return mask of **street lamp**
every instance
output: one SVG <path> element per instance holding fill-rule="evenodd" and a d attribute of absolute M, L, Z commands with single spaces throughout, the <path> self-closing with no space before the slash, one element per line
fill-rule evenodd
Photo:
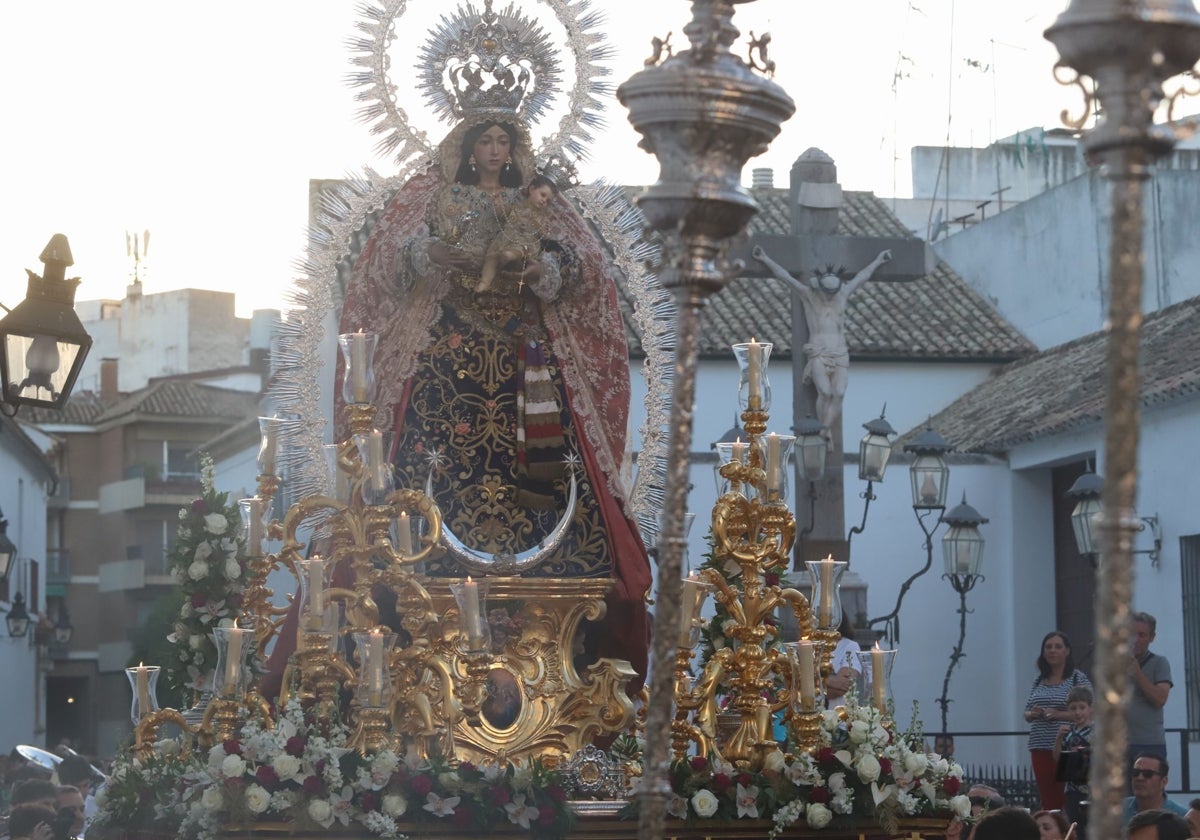
<path fill-rule="evenodd" d="M 979 532 L 978 526 L 989 521 L 966 502 L 965 491 L 962 502 L 940 518 L 947 524 L 948 530 L 942 539 L 943 553 L 946 570 L 943 577 L 947 579 L 960 598 L 959 612 L 960 620 L 958 641 L 950 656 L 950 661 L 945 675 L 941 697 L 937 701 L 941 708 L 941 731 L 946 732 L 949 700 L 948 689 L 952 672 L 963 655 L 967 611 L 966 594 L 984 577 L 979 572 L 981 566 L 985 541 Z"/>
<path fill-rule="evenodd" d="M 73 261 L 67 238 L 59 233 L 52 237 L 39 258 L 45 264 L 44 277 L 28 271 L 27 297 L 12 310 L 3 307 L 7 313 L 0 321 L 0 402 L 12 407 L 12 415 L 24 404 L 61 410 L 68 398 L 93 342 L 73 308 L 78 278 L 65 279 L 65 270 Z"/>
<path fill-rule="evenodd" d="M 1098 551 L 1092 537 L 1092 527 L 1095 516 L 1102 512 L 1101 496 L 1103 488 L 1103 479 L 1090 469 L 1079 476 L 1067 492 L 1067 496 L 1078 501 L 1071 514 L 1071 521 L 1077 547 L 1081 555 L 1086 557 L 1095 568 Z"/>
<path fill-rule="evenodd" d="M 0 579 L 7 581 L 11 579 L 11 575 L 18 551 L 16 546 L 7 535 L 8 522 L 0 510 Z"/>
<path fill-rule="evenodd" d="M 897 432 L 885 418 L 886 402 L 879 417 L 862 425 L 868 433 L 861 439 L 859 449 L 859 479 L 868 482 L 865 490 L 859 495 L 865 500 L 862 518 L 859 525 L 851 527 L 847 534 L 847 562 L 850 558 L 849 546 L 854 535 L 864 531 L 871 502 L 877 498 L 873 491 L 873 482 L 882 482 L 892 451 L 891 437 Z"/>
<path fill-rule="evenodd" d="M 23 593 L 18 591 L 13 597 L 10 611 L 6 617 L 6 622 L 9 635 L 13 638 L 23 638 L 27 633 L 30 622 L 30 616 L 25 606 Z"/>
<path fill-rule="evenodd" d="M 54 637 L 57 644 L 64 647 L 70 643 L 73 635 L 73 628 L 66 605 L 63 603 L 58 615 L 54 630 Z"/>
<path fill-rule="evenodd" d="M 903 448 L 916 456 L 910 468 L 912 503 L 914 513 L 925 537 L 924 545 L 926 561 L 922 568 L 905 580 L 900 588 L 894 609 L 890 613 L 871 620 L 867 626 L 883 625 L 885 633 L 893 644 L 899 642 L 899 615 L 903 599 L 915 581 L 929 571 L 932 566 L 934 553 L 933 536 L 941 522 L 946 520 L 940 517 L 929 527 L 926 522 L 932 512 L 944 511 L 949 475 L 949 469 L 943 456 L 954 448 L 928 424 L 926 429 Z"/>

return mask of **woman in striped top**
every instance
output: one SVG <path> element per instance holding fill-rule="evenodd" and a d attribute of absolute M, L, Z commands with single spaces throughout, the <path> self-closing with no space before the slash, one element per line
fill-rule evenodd
<path fill-rule="evenodd" d="M 1028 747 L 1042 808 L 1048 810 L 1062 810 L 1065 804 L 1064 784 L 1056 780 L 1056 767 L 1053 751 L 1060 725 L 1072 720 L 1067 710 L 1067 696 L 1075 686 L 1091 686 L 1089 678 L 1075 667 L 1069 638 L 1058 630 L 1048 633 L 1043 639 L 1041 651 L 1037 661 L 1039 676 L 1035 679 L 1025 706 L 1024 717 L 1030 724 Z"/>

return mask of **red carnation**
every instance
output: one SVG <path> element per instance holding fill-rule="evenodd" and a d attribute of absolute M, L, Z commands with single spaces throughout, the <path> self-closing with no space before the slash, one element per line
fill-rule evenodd
<path fill-rule="evenodd" d="M 823 764 L 838 761 L 834 750 L 830 747 L 823 747 L 818 751 L 817 756 L 818 763 Z"/>
<path fill-rule="evenodd" d="M 879 758 L 879 762 L 882 774 L 889 775 L 892 773 L 892 763 L 890 759 L 883 757 Z"/>
<path fill-rule="evenodd" d="M 305 792 L 310 795 L 316 795 L 320 793 L 323 787 L 323 782 L 320 776 L 313 775 L 306 777 L 303 781 L 302 786 Z"/>
<path fill-rule="evenodd" d="M 767 586 L 777 586 L 780 582 L 780 575 L 775 572 L 768 572 L 764 574 L 764 580 Z"/>
<path fill-rule="evenodd" d="M 712 786 L 715 792 L 721 793 L 727 790 L 733 785 L 733 781 L 731 777 L 724 773 L 718 773 L 713 777 Z"/>
<path fill-rule="evenodd" d="M 260 765 L 255 772 L 255 776 L 258 783 L 269 790 L 273 789 L 280 781 L 277 773 L 274 768 L 268 765 Z"/>
<path fill-rule="evenodd" d="M 810 802 L 823 804 L 828 803 L 831 799 L 831 794 L 827 787 L 821 786 L 817 786 L 812 789 L 810 796 Z"/>
<path fill-rule="evenodd" d="M 411 789 L 419 796 L 423 797 L 433 790 L 433 781 L 427 776 L 421 775 L 414 777 L 411 781 Z"/>
<path fill-rule="evenodd" d="M 192 594 L 190 601 L 191 607 L 194 609 L 199 609 L 205 606 L 207 602 L 206 597 L 203 593 L 196 592 Z"/>
<path fill-rule="evenodd" d="M 191 507 L 192 512 L 202 516 L 208 513 L 208 505 L 204 498 L 197 498 L 192 502 Z"/>
<path fill-rule="evenodd" d="M 301 736 L 297 735 L 289 738 L 285 745 L 285 753 L 299 758 L 303 755 L 306 745 L 306 739 Z"/>
<path fill-rule="evenodd" d="M 378 794 L 372 791 L 368 791 L 361 794 L 359 802 L 361 808 L 365 811 L 378 811 L 380 807 L 380 798 Z"/>
<path fill-rule="evenodd" d="M 497 785 L 489 788 L 487 792 L 492 804 L 496 806 L 502 806 L 511 801 L 511 793 L 506 787 Z"/>
<path fill-rule="evenodd" d="M 704 771 L 708 765 L 707 757 L 698 755 L 695 755 L 690 760 L 690 764 L 693 771 L 698 772 Z"/>
<path fill-rule="evenodd" d="M 227 755 L 242 755 L 242 750 L 241 745 L 239 740 L 235 738 L 224 740 L 222 747 Z"/>
<path fill-rule="evenodd" d="M 750 786 L 753 780 L 751 775 L 748 773 L 742 773 L 736 778 L 739 785 L 746 786 Z"/>
<path fill-rule="evenodd" d="M 961 788 L 961 782 L 957 777 L 949 776 L 944 780 L 943 785 L 945 793 L 949 796 L 954 796 L 958 794 Z"/>

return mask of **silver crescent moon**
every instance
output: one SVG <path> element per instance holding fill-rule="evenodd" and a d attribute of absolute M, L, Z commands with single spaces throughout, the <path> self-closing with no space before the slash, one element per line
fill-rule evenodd
<path fill-rule="evenodd" d="M 506 552 L 491 554 L 477 551 L 466 546 L 453 534 L 444 520 L 442 524 L 440 541 L 450 556 L 469 571 L 482 575 L 516 576 L 544 564 L 560 546 L 568 530 L 575 511 L 577 499 L 577 482 L 575 470 L 571 469 L 567 506 L 552 532 L 535 546 L 517 554 Z"/>

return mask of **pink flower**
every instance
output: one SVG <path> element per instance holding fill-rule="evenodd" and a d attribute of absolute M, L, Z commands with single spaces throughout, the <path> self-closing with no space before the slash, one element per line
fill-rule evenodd
<path fill-rule="evenodd" d="M 737 813 L 738 817 L 758 818 L 759 814 L 757 806 L 757 797 L 759 793 L 759 787 L 752 785 L 746 786 L 739 783 L 737 787 L 736 804 L 737 802 Z"/>
<path fill-rule="evenodd" d="M 454 429 L 456 434 L 461 435 L 466 435 L 470 430 L 470 425 L 466 422 L 460 422 L 455 425 Z"/>

